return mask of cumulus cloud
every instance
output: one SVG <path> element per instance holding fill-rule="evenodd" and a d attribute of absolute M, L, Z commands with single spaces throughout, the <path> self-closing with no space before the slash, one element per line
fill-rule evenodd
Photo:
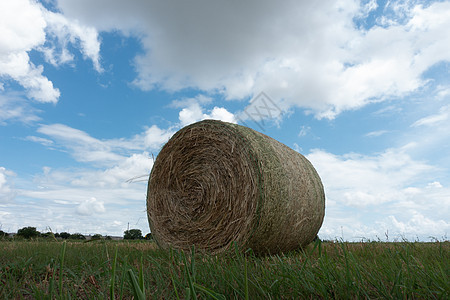
<path fill-rule="evenodd" d="M 138 181 L 146 181 L 145 179 L 149 174 L 153 165 L 153 160 L 147 152 L 137 154 L 133 154 L 111 167 L 103 170 L 81 172 L 72 176 L 72 180 L 70 182 L 72 186 L 85 187 L 108 188 L 127 188 L 132 183 Z"/>
<path fill-rule="evenodd" d="M 93 197 L 89 199 L 84 201 L 78 206 L 77 207 L 76 212 L 81 215 L 88 216 L 92 215 L 95 213 L 101 213 L 105 212 L 105 209 L 104 204 L 102 201 L 98 201 L 95 197 Z"/>
<path fill-rule="evenodd" d="M 57 103 L 60 92 L 47 77 L 43 75 L 44 69 L 42 65 L 36 66 L 30 59 L 29 52 L 33 50 L 42 52 L 50 63 L 57 65 L 71 61 L 73 57 L 68 50 L 69 43 L 80 48 L 85 57 L 91 59 L 97 72 L 102 70 L 99 61 L 99 52 L 100 46 L 96 30 L 91 27 L 81 25 L 75 21 L 67 19 L 61 14 L 48 11 L 39 2 L 28 0 L 19 0 L 15 1 L 0 1 L 0 79 L 17 81 L 26 91 L 29 97 L 41 102 Z"/>
<path fill-rule="evenodd" d="M 312 162 L 322 179 L 325 189 L 327 201 L 327 215 L 321 233 L 328 238 L 358 239 L 365 238 L 384 237 L 385 233 L 389 232 L 397 238 L 405 237 L 411 240 L 418 237 L 422 240 L 428 239 L 430 235 L 443 237 L 448 232 L 449 226 L 447 215 L 449 210 L 450 187 L 443 185 L 434 179 L 438 168 L 413 159 L 403 148 L 392 148 L 378 154 L 370 156 L 353 153 L 344 155 L 337 155 L 321 150 L 314 150 L 306 157 Z"/>
<path fill-rule="evenodd" d="M 237 123 L 235 115 L 224 108 L 216 106 L 208 112 L 204 112 L 205 109 L 201 106 L 204 104 L 211 103 L 210 98 L 206 98 L 201 96 L 198 96 L 195 98 L 184 99 L 180 101 L 178 100 L 172 102 L 171 106 L 178 107 L 183 107 L 179 114 L 179 120 L 181 126 L 185 126 L 202 120 L 209 119 L 219 120 L 233 123 Z"/>
<path fill-rule="evenodd" d="M 144 140 L 144 146 L 147 148 L 155 150 L 159 150 L 159 149 L 164 143 L 168 141 L 170 137 L 174 134 L 174 131 L 170 129 L 162 129 L 160 128 L 156 125 L 152 125 L 150 128 L 146 129 L 145 133 L 137 136 L 137 137 L 133 139 L 137 142 Z"/>
<path fill-rule="evenodd" d="M 44 102 L 56 102 L 60 94 L 59 90 L 53 87 L 52 82 L 42 75 L 43 70 L 43 66 L 35 66 L 30 60 L 28 52 L 37 47 L 45 43 L 45 31 L 46 21 L 42 14 L 41 6 L 37 3 L 26 0 L 20 0 L 16 1 L 2 1 L 0 4 L 0 31 L 3 35 L 0 39 L 0 77 L 11 78 L 28 90 L 29 97 Z"/>
<path fill-rule="evenodd" d="M 76 20 L 69 20 L 61 14 L 52 12 L 43 9 L 43 15 L 47 23 L 46 31 L 48 36 L 47 41 L 49 45 L 45 45 L 39 49 L 43 52 L 48 62 L 56 66 L 73 60 L 73 56 L 68 49 L 68 44 L 78 45 L 84 57 L 92 61 L 94 68 L 97 72 L 102 72 L 103 70 L 100 63 L 100 44 L 97 31 L 93 27 L 83 26 Z"/>
<path fill-rule="evenodd" d="M 0 167 L 0 203 L 5 203 L 9 202 L 15 198 L 16 194 L 16 192 L 13 187 L 12 187 L 10 182 L 8 182 L 8 177 L 14 176 L 15 174 L 11 171 L 10 171 L 3 167 Z"/>
<path fill-rule="evenodd" d="M 22 199 L 33 199 L 24 203 L 4 206 L 6 212 L 12 212 L 11 215 L 0 216 L 0 221 L 8 224 L 16 229 L 24 226 L 23 221 L 31 222 L 35 226 L 50 226 L 57 231 L 62 231 L 90 233 L 99 233 L 113 235 L 121 235 L 126 228 L 126 223 L 132 221 L 135 228 L 139 228 L 144 231 L 149 230 L 146 221 L 145 206 L 146 188 L 144 176 L 138 180 L 130 180 L 138 175 L 148 176 L 154 161 L 147 152 L 139 153 L 126 155 L 120 160 L 111 164 L 107 167 L 95 167 L 89 166 L 73 168 L 54 168 L 44 167 L 41 173 L 35 175 L 33 181 L 28 181 L 27 185 L 16 190 Z M 79 215 L 84 216 L 96 215 L 94 219 L 80 219 Z M 108 214 L 103 213 L 108 209 Z M 111 220 L 116 220 L 114 225 Z M 125 223 L 125 227 L 120 225 Z"/>
<path fill-rule="evenodd" d="M 389 149 L 375 156 L 366 156 L 354 153 L 348 154 L 341 156 L 335 155 L 322 150 L 313 150 L 307 157 L 318 170 L 327 189 L 327 194 L 329 199 L 343 204 L 349 206 L 358 207 L 362 207 L 370 205 L 377 205 L 388 202 L 397 201 L 406 197 L 404 189 L 413 184 L 422 176 L 433 170 L 433 167 L 422 162 L 415 161 L 406 153 L 400 149 Z"/>
<path fill-rule="evenodd" d="M 385 232 L 393 232 L 402 237 L 404 237 L 409 240 L 416 240 L 417 238 L 420 240 L 431 240 L 433 239 L 442 240 L 447 237 L 447 235 L 450 229 L 450 222 L 443 219 L 433 219 L 425 217 L 423 214 L 417 212 L 408 219 L 404 221 L 398 220 L 396 216 L 391 215 L 385 220 L 379 223 L 385 230 Z"/>
<path fill-rule="evenodd" d="M 126 34 L 133 34 L 141 40 L 145 52 L 136 57 L 135 64 L 138 75 L 134 83 L 145 90 L 157 88 L 177 90 L 189 87 L 222 94 L 229 99 L 240 99 L 254 96 L 261 91 L 266 91 L 284 107 L 297 106 L 306 108 L 320 118 L 333 118 L 342 111 L 361 107 L 368 103 L 403 96 L 424 86 L 427 81 L 422 76 L 424 72 L 437 63 L 450 60 L 450 54 L 446 49 L 450 42 L 447 30 L 450 25 L 450 2 L 442 2 L 420 5 L 415 1 L 388 2 L 383 9 L 385 17 L 365 26 L 357 26 L 355 21 L 368 16 L 378 7 L 374 0 L 362 5 L 357 1 L 285 1 L 278 3 L 269 1 L 215 2 L 201 0 L 179 3 L 175 6 L 168 2 L 152 1 L 77 1 L 59 0 L 58 5 L 65 15 L 102 31 L 120 30 Z M 198 108 L 194 107 L 182 115 L 186 121 L 195 118 Z"/>

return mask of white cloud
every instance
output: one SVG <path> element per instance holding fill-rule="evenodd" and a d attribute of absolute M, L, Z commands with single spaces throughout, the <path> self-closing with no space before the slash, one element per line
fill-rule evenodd
<path fill-rule="evenodd" d="M 37 131 L 48 136 L 58 142 L 61 147 L 68 149 L 75 159 L 81 162 L 91 162 L 103 164 L 108 164 L 112 162 L 118 161 L 123 158 L 120 154 L 114 153 L 111 146 L 107 142 L 99 140 L 90 136 L 90 135 L 83 131 L 61 124 L 54 124 L 50 125 L 41 125 Z"/>
<path fill-rule="evenodd" d="M 411 126 L 413 127 L 424 126 L 432 126 L 442 122 L 450 120 L 450 105 L 446 105 L 446 106 L 441 107 L 438 114 L 431 115 L 420 119 L 412 124 Z"/>
<path fill-rule="evenodd" d="M 367 18 L 369 14 L 370 13 L 378 8 L 378 4 L 376 0 L 372 0 L 368 1 L 363 5 L 361 6 L 361 10 L 358 17 L 363 18 Z"/>
<path fill-rule="evenodd" d="M 29 96 L 43 102 L 56 102 L 59 96 L 59 90 L 55 89 L 50 81 L 41 74 L 43 70 L 42 66 L 36 66 L 31 63 L 27 52 L 40 45 L 45 42 L 45 30 L 46 22 L 42 14 L 40 5 L 26 0 L 20 0 L 16 1 L 1 1 L 0 6 L 0 77 L 12 78 L 28 90 Z"/>
<path fill-rule="evenodd" d="M 450 95 L 450 87 L 445 87 L 438 86 L 437 93 L 437 99 L 444 99 L 449 97 Z"/>
<path fill-rule="evenodd" d="M 40 111 L 32 107 L 21 95 L 13 93 L 7 93 L 3 94 L 0 94 L 0 125 L 3 125 L 9 122 L 13 121 L 17 121 L 22 122 L 27 124 L 35 122 L 40 120 L 38 114 Z"/>
<path fill-rule="evenodd" d="M 309 126 L 301 126 L 301 128 L 298 134 L 299 138 L 300 137 L 306 136 L 311 130 L 311 127 Z"/>
<path fill-rule="evenodd" d="M 199 0 L 175 6 L 168 2 L 148 1 L 77 1 L 59 0 L 58 4 L 66 16 L 77 19 L 84 24 L 108 31 L 121 30 L 126 34 L 133 34 L 140 38 L 145 52 L 137 57 L 135 63 L 138 75 L 134 83 L 144 89 L 163 88 L 171 91 L 189 87 L 222 94 L 229 99 L 247 98 L 264 90 L 284 108 L 299 106 L 313 111 L 318 118 L 333 118 L 342 111 L 362 107 L 368 103 L 406 95 L 424 86 L 427 82 L 422 76 L 425 71 L 437 63 L 450 60 L 448 48 L 450 37 L 447 33 L 450 26 L 450 2 L 438 2 L 425 6 L 419 6 L 416 2 L 388 3 L 384 9 L 386 17 L 369 29 L 357 28 L 353 22 L 355 17 L 362 18 L 372 12 L 378 6 L 374 0 L 360 6 L 359 1 L 285 1 L 281 4 L 269 1 L 215 2 Z M 198 109 L 194 107 L 184 112 L 182 118 L 186 124 L 197 117 Z"/>
<path fill-rule="evenodd" d="M 182 108 L 179 114 L 179 119 L 181 127 L 203 120 L 208 119 L 220 120 L 226 122 L 237 123 L 236 116 L 223 107 L 216 106 L 208 111 L 210 112 L 204 112 L 204 108 L 203 105 L 209 104 L 212 102 L 212 98 L 200 94 L 193 98 L 186 98 L 179 100 L 174 100 L 170 105 L 171 107 L 178 108 Z"/>
<path fill-rule="evenodd" d="M 429 188 L 441 188 L 443 187 L 440 182 L 436 181 L 430 183 L 426 186 Z"/>
<path fill-rule="evenodd" d="M 48 61 L 54 65 L 59 65 L 73 60 L 73 56 L 69 51 L 67 47 L 69 43 L 76 45 L 79 43 L 79 47 L 85 58 L 92 60 L 94 68 L 97 72 L 102 72 L 103 70 L 100 64 L 100 43 L 98 39 L 98 33 L 93 27 L 83 26 L 76 20 L 70 20 L 66 18 L 61 14 L 43 10 L 43 14 L 47 23 L 46 31 L 48 35 L 56 40 L 50 47 L 43 46 L 41 49 L 45 55 Z M 55 53 L 58 49 L 61 53 Z"/>
<path fill-rule="evenodd" d="M 36 66 L 30 59 L 29 52 L 33 50 L 42 51 L 50 63 L 57 65 L 71 61 L 73 57 L 67 47 L 69 43 L 76 46 L 79 41 L 79 47 L 84 56 L 92 60 L 97 71 L 101 71 L 99 60 L 99 44 L 96 30 L 91 27 L 81 25 L 76 21 L 70 20 L 59 14 L 48 11 L 39 2 L 28 0 L 18 0 L 14 1 L 0 1 L 0 79 L 17 81 L 21 86 L 25 88 L 29 97 L 41 102 L 57 103 L 60 92 L 47 77 L 43 75 L 43 65 Z M 58 48 L 61 53 L 56 53 Z"/>
<path fill-rule="evenodd" d="M 130 138 L 110 139 L 101 140 L 93 137 L 83 131 L 68 126 L 63 124 L 52 124 L 50 125 L 41 125 L 37 130 L 38 133 L 46 135 L 48 138 L 33 136 L 27 137 L 27 140 L 40 143 L 53 149 L 58 149 L 69 152 L 78 162 L 92 163 L 99 166 L 113 166 L 126 160 L 128 155 L 134 157 L 132 152 L 145 152 L 141 155 L 148 156 L 147 150 L 159 150 L 161 147 L 174 133 L 173 129 L 162 129 L 155 125 L 148 128 L 143 132 Z M 135 158 L 141 157 L 137 153 L 136 154 Z"/>
<path fill-rule="evenodd" d="M 11 232 L 25 226 L 31 225 L 43 228 L 49 226 L 55 231 L 62 231 L 116 235 L 122 235 L 127 223 L 137 224 L 142 231 L 148 231 L 145 208 L 146 186 L 145 182 L 126 182 L 131 176 L 149 174 L 152 164 L 152 160 L 147 153 L 130 155 L 111 167 L 105 168 L 54 168 L 44 167 L 41 173 L 35 175 L 33 181 L 27 181 L 15 189 L 21 201 L 17 201 L 12 204 L 7 204 L 1 208 L 12 215 L 0 216 L 0 222 L 12 227 Z M 95 219 L 89 217 L 95 214 Z M 117 220 L 115 224 L 110 220 Z"/>
<path fill-rule="evenodd" d="M 203 118 L 203 111 L 199 104 L 198 103 L 194 103 L 183 109 L 179 112 L 179 119 L 181 123 L 182 127 L 192 123 L 199 121 Z"/>
<path fill-rule="evenodd" d="M 408 220 L 402 221 L 398 220 L 395 216 L 391 215 L 383 222 L 378 223 L 385 228 L 387 232 L 388 230 L 397 234 L 397 235 L 409 237 L 408 240 L 414 240 L 418 238 L 421 240 L 430 240 L 435 237 L 437 240 L 441 240 L 446 236 L 450 229 L 450 224 L 448 221 L 441 219 L 427 218 L 422 214 L 418 213 L 414 213 Z"/>
<path fill-rule="evenodd" d="M 3 167 L 0 167 L 0 203 L 7 203 L 11 201 L 15 198 L 16 194 L 16 192 L 9 182 L 8 181 L 8 177 L 14 176 L 15 174 L 11 171 L 10 171 Z"/>
<path fill-rule="evenodd" d="M 70 182 L 72 186 L 76 186 L 86 188 L 111 188 L 115 189 L 122 188 L 130 188 L 130 182 L 141 181 L 146 181 L 145 179 L 150 173 L 153 164 L 153 160 L 147 152 L 140 154 L 133 154 L 111 167 L 103 170 L 92 170 L 81 172 L 79 172 L 72 177 Z"/>
<path fill-rule="evenodd" d="M 199 94 L 192 98 L 185 98 L 174 100 L 170 103 L 170 107 L 175 108 L 184 108 L 194 104 L 199 104 L 203 105 L 211 103 L 213 99 L 210 97 L 206 96 L 202 94 Z"/>
<path fill-rule="evenodd" d="M 183 108 L 179 113 L 179 119 L 182 127 L 202 120 L 209 119 L 219 120 L 233 123 L 237 123 L 235 116 L 225 108 L 216 106 L 208 113 L 204 113 L 202 108 L 199 103 L 194 102 L 187 107 Z"/>
<path fill-rule="evenodd" d="M 42 144 L 43 145 L 48 147 L 54 144 L 55 143 L 51 140 L 40 137 L 34 136 L 28 136 L 24 139 L 26 140 Z"/>
<path fill-rule="evenodd" d="M 104 203 L 102 201 L 98 201 L 95 197 L 93 197 L 88 200 L 83 201 L 77 208 L 76 210 L 78 214 L 88 216 L 92 215 L 95 213 L 104 213 L 105 211 Z"/>
<path fill-rule="evenodd" d="M 385 130 L 376 130 L 378 131 L 373 131 L 366 134 L 365 136 L 370 137 L 377 137 L 385 134 L 389 131 Z"/>
<path fill-rule="evenodd" d="M 321 177 L 324 185 L 327 200 L 326 217 L 320 234 L 326 238 L 342 238 L 352 240 L 364 238 L 369 239 L 384 237 L 387 231 L 391 234 L 391 239 L 404 237 L 410 240 L 414 240 L 418 237 L 422 240 L 426 240 L 431 236 L 441 238 L 447 234 L 449 229 L 448 216 L 450 208 L 450 186 L 444 186 L 435 180 L 438 168 L 413 159 L 405 152 L 404 148 L 393 148 L 372 156 L 366 156 L 358 154 L 335 155 L 321 150 L 314 150 L 306 157 L 311 161 Z"/>
<path fill-rule="evenodd" d="M 236 119 L 234 115 L 224 108 L 222 107 L 214 107 L 209 114 L 205 114 L 203 115 L 203 119 L 209 119 L 220 120 L 225 122 L 236 123 Z"/>
<path fill-rule="evenodd" d="M 439 94 L 428 100 L 421 106 L 419 111 L 423 111 L 423 116 L 411 124 L 409 132 L 405 134 L 406 138 L 415 142 L 411 147 L 410 152 L 419 157 L 423 157 L 425 159 L 432 159 L 436 165 L 437 164 L 443 167 L 450 165 L 450 157 L 447 155 L 450 151 L 450 105 L 447 104 L 450 98 L 447 99 L 441 98 Z M 445 104 L 441 105 L 443 101 Z"/>
<path fill-rule="evenodd" d="M 350 154 L 339 156 L 320 150 L 314 150 L 307 156 L 312 162 L 317 169 L 324 183 L 328 197 L 332 200 L 348 206 L 357 207 L 362 207 L 370 205 L 377 205 L 388 202 L 397 201 L 406 197 L 402 190 L 410 185 L 415 183 L 419 178 L 433 170 L 433 167 L 421 162 L 415 161 L 406 153 L 400 149 L 389 149 L 375 156 L 366 156 L 358 154 Z"/>
<path fill-rule="evenodd" d="M 170 129 L 162 129 L 155 125 L 154 125 L 147 129 L 143 135 L 143 137 L 138 135 L 138 139 L 143 139 L 145 147 L 149 148 L 150 149 L 159 150 L 159 149 L 163 144 L 169 140 L 169 139 L 174 133 L 175 132 Z"/>
<path fill-rule="evenodd" d="M 60 171 L 44 168 L 44 174 L 38 176 L 39 185 L 49 187 L 49 182 L 56 182 L 59 187 L 70 184 L 71 188 L 76 187 L 100 189 L 107 188 L 115 189 L 120 187 L 129 188 L 128 181 L 133 178 L 148 175 L 153 164 L 153 160 L 146 149 L 159 149 L 163 143 L 167 141 L 173 133 L 170 129 L 164 131 L 155 125 L 149 128 L 144 132 L 129 139 L 121 138 L 122 139 L 99 140 L 80 130 L 61 124 L 53 124 L 51 125 L 42 125 L 36 130 L 50 138 L 44 138 L 30 135 L 26 140 L 39 143 L 54 150 L 68 151 L 76 160 L 95 167 L 94 169 Z"/>

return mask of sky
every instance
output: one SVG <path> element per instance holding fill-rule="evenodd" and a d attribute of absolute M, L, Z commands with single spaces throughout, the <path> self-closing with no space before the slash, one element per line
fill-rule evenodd
<path fill-rule="evenodd" d="M 0 231 L 15 232 L 26 225 L 45 231 L 122 236 L 128 228 L 141 229 L 144 235 L 149 232 L 146 210 L 146 180 L 160 149 L 175 132 L 188 124 L 205 119 L 216 119 L 244 125 L 270 136 L 301 153 L 311 161 L 323 181 L 326 197 L 325 220 L 318 234 L 322 239 L 365 240 L 447 240 L 450 233 L 450 11 L 450 1 L 414 0 L 233 1 L 55 0 L 0 0 Z"/>

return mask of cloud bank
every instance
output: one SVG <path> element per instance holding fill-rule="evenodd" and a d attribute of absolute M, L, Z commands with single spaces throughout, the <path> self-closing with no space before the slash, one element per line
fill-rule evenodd
<path fill-rule="evenodd" d="M 92 61 L 95 69 L 101 71 L 99 51 L 100 47 L 97 31 L 92 27 L 81 25 L 75 20 L 68 19 L 61 14 L 48 11 L 39 3 L 33 0 L 17 0 L 13 1 L 0 1 L 0 78 L 17 82 L 26 90 L 28 97 L 40 102 L 49 103 L 56 103 L 61 95 L 59 89 L 53 85 L 52 81 L 43 74 L 45 68 L 41 65 L 35 65 L 30 58 L 30 52 L 34 50 L 43 53 L 47 62 L 57 66 L 71 62 L 73 57 L 69 50 L 69 45 L 73 45 L 80 49 L 83 55 Z"/>
<path fill-rule="evenodd" d="M 374 0 L 361 5 L 359 1 L 285 1 L 281 3 L 270 1 L 222 2 L 199 0 L 174 5 L 170 2 L 152 1 L 80 1 L 58 0 L 58 6 L 66 16 L 103 31 L 119 30 L 127 35 L 133 34 L 141 40 L 144 53 L 134 58 L 137 74 L 134 84 L 145 90 L 155 89 L 176 90 L 191 88 L 222 94 L 228 99 L 245 99 L 264 90 L 286 109 L 292 106 L 302 107 L 314 113 L 317 118 L 333 118 L 342 111 L 356 109 L 375 101 L 381 101 L 406 95 L 426 86 L 428 80 L 422 76 L 429 68 L 443 61 L 450 61 L 450 52 L 446 50 L 450 42 L 450 37 L 447 33 L 450 26 L 450 2 L 436 2 L 425 6 L 418 1 L 389 2 L 381 9 Z M 377 10 L 383 9 L 383 17 L 368 23 L 363 21 Z"/>

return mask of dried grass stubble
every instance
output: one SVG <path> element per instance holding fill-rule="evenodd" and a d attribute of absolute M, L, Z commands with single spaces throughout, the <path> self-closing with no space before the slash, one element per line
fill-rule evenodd
<path fill-rule="evenodd" d="M 324 197 L 323 186 L 317 173 L 309 162 L 300 154 L 269 137 L 246 127 L 219 121 L 207 120 L 187 126 L 176 133 L 161 150 L 154 164 L 148 184 L 147 203 L 148 216 L 152 234 L 160 246 L 188 249 L 194 244 L 197 249 L 215 253 L 222 252 L 230 247 L 234 240 L 245 248 L 250 247 L 256 252 L 273 252 L 292 250 L 311 242 L 317 233 L 322 223 L 324 215 Z"/>

